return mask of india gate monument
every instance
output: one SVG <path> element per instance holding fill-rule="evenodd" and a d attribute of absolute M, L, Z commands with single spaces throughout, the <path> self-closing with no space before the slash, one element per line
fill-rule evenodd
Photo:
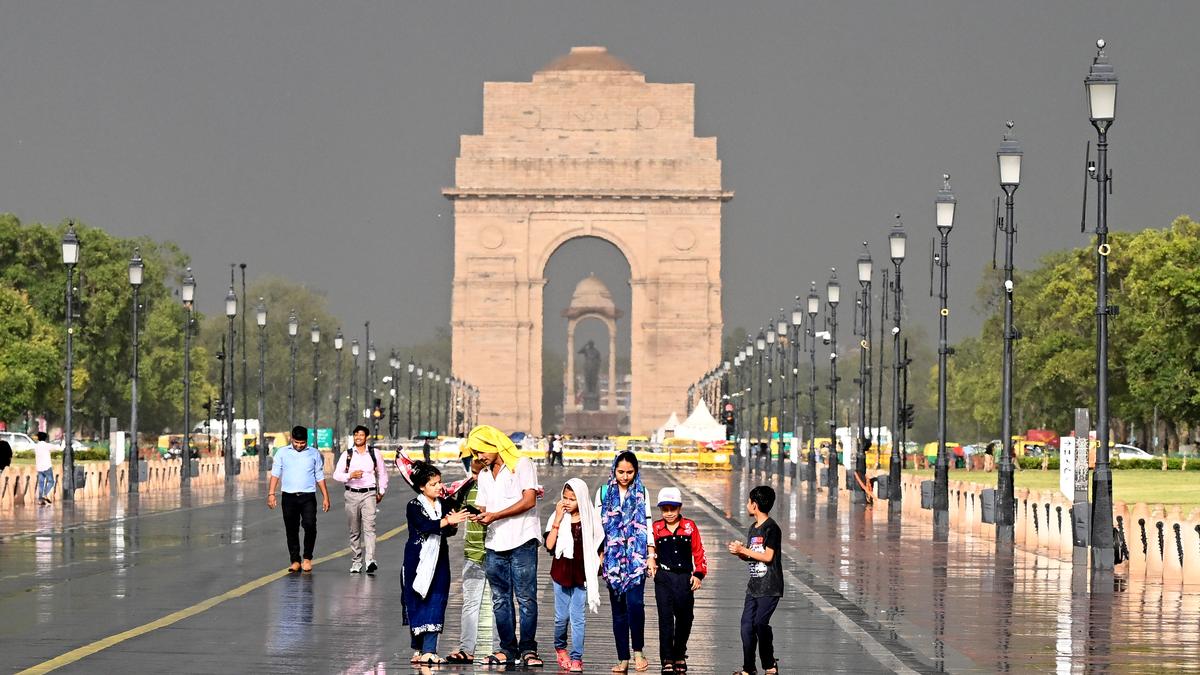
<path fill-rule="evenodd" d="M 544 294 L 546 263 L 558 248 L 574 238 L 594 237 L 612 243 L 626 259 L 630 270 L 630 432 L 647 435 L 685 404 L 687 388 L 720 360 L 722 329 L 721 298 L 721 208 L 734 194 L 723 188 L 715 138 L 697 138 L 694 127 L 694 84 L 647 83 L 646 76 L 599 47 L 577 47 L 533 74 L 531 82 L 488 82 L 484 84 L 482 134 L 462 136 L 455 168 L 455 185 L 442 191 L 454 203 L 455 247 L 452 309 L 453 371 L 480 387 L 480 420 L 507 430 L 541 433 Z M 567 360 L 595 365 L 594 347 Z M 601 400 L 589 400 L 586 407 L 603 407 Z"/>

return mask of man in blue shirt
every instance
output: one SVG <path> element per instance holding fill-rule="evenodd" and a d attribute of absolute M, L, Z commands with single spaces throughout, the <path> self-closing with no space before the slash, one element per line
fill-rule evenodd
<path fill-rule="evenodd" d="M 285 449 L 278 452 L 274 459 L 269 482 L 267 504 L 271 510 L 276 507 L 276 489 L 282 482 L 282 508 L 288 548 L 291 562 L 289 570 L 311 572 L 316 533 L 316 491 L 318 487 L 323 496 L 322 510 L 327 513 L 330 509 L 330 501 L 324 477 L 324 461 L 320 451 L 307 445 L 307 429 L 302 426 L 295 426 L 292 431 L 291 451 Z M 300 551 L 299 528 L 302 524 L 304 531 L 303 558 Z"/>

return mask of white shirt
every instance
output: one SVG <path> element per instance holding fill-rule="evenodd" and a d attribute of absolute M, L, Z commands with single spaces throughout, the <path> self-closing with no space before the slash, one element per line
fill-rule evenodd
<path fill-rule="evenodd" d="M 478 489 L 475 505 L 483 508 L 488 512 L 499 512 L 519 502 L 525 490 L 537 490 L 538 486 L 535 466 L 531 459 L 524 457 L 518 460 L 516 473 L 511 472 L 504 464 L 496 476 L 490 468 L 480 472 L 478 480 Z M 488 525 L 484 548 L 500 552 L 509 551 L 531 540 L 542 542 L 536 501 L 534 507 L 519 515 L 496 520 Z"/>
<path fill-rule="evenodd" d="M 35 445 L 35 467 L 38 472 L 52 469 L 52 458 L 51 454 L 53 447 L 50 443 L 43 441 L 38 441 Z"/>

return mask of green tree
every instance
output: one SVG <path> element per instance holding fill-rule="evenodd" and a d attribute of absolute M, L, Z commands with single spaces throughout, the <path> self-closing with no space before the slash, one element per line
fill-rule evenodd
<path fill-rule="evenodd" d="M 53 390 L 62 380 L 58 372 L 59 352 L 56 333 L 30 305 L 24 293 L 0 284 L 0 420 L 11 421 L 31 410 L 40 409 Z"/>

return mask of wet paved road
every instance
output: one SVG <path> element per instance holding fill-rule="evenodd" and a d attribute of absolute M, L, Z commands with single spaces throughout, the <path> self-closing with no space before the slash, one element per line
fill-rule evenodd
<path fill-rule="evenodd" d="M 282 573 L 286 560 L 280 513 L 264 507 L 260 485 L 246 484 L 229 494 L 216 488 L 185 495 L 144 497 L 131 507 L 124 498 L 78 507 L 25 509 L 0 524 L 0 672 L 20 671 L 82 648 L 61 672 L 170 671 L 183 672 L 410 672 L 407 629 L 400 624 L 399 565 L 404 540 L 402 507 L 412 494 L 397 489 L 383 504 L 377 529 L 392 536 L 379 544 L 380 574 L 374 578 L 349 574 L 339 490 L 330 513 L 319 515 L 318 558 L 327 557 L 310 576 Z M 1197 589 L 1127 588 L 1115 595 L 1071 593 L 1070 566 L 1015 551 L 1008 566 L 989 544 L 953 534 L 949 543 L 933 544 L 927 525 L 889 521 L 883 504 L 872 514 L 842 503 L 830 511 L 824 495 L 788 487 L 773 513 L 784 529 L 788 592 L 773 620 L 783 669 L 795 672 L 1047 672 L 1197 670 Z M 752 485 L 775 479 L 744 474 L 649 471 L 644 476 L 651 491 L 673 483 L 687 489 L 685 512 L 703 531 L 712 570 L 698 597 L 689 657 L 693 672 L 730 672 L 740 664 L 738 625 L 746 578 L 744 565 L 724 552 L 722 544 L 745 530 L 742 506 Z M 606 672 L 615 659 L 606 598 L 599 615 L 589 615 L 585 656 L 589 672 Z M 552 657 L 553 604 L 546 556 L 542 557 L 539 639 L 543 656 Z M 542 483 L 552 492 L 566 477 L 581 474 L 594 486 L 602 476 L 597 470 L 541 468 Z M 440 650 L 443 654 L 457 646 L 458 590 L 453 591 Z M 657 671 L 656 616 L 648 588 L 647 649 Z M 451 548 L 456 561 L 461 559 L 460 537 Z"/>

